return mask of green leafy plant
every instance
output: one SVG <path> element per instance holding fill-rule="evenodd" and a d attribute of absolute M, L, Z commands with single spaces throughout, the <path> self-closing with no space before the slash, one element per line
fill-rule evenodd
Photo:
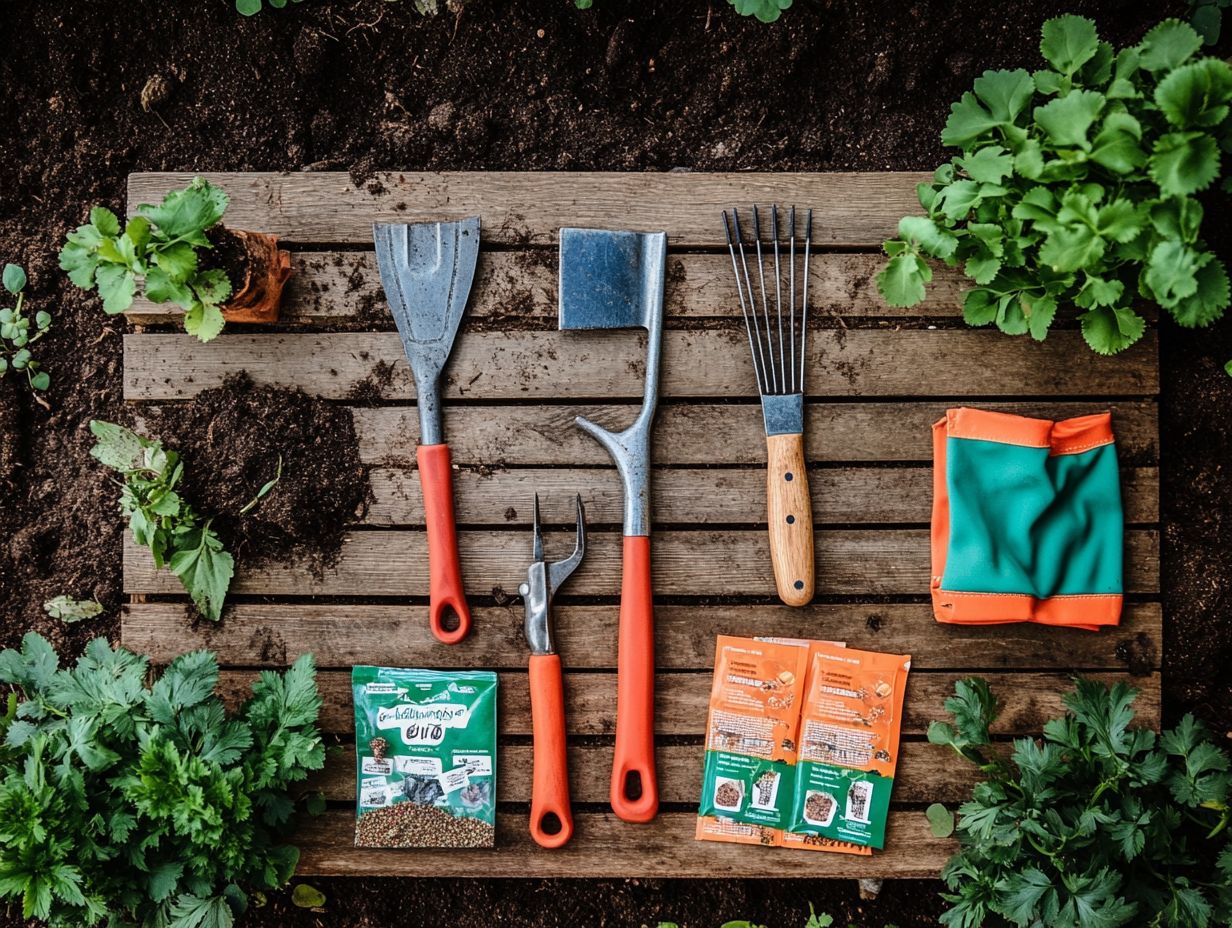
<path fill-rule="evenodd" d="M 0 652 L 0 682 L 15 688 L 0 729 L 0 898 L 20 900 L 24 917 L 39 918 L 52 926 L 133 925 L 167 928 L 229 928 L 246 907 L 248 890 L 276 889 L 290 880 L 299 852 L 281 841 L 294 825 L 295 801 L 289 789 L 324 764 L 324 750 L 316 723 L 321 706 L 311 655 L 302 656 L 283 674 L 265 671 L 253 686 L 253 696 L 230 717 L 214 691 L 218 678 L 217 661 L 209 651 L 196 651 L 177 658 L 151 686 L 146 660 L 100 638 L 92 641 L 74 667 L 62 669 L 51 645 L 37 633 L 28 633 L 20 650 Z"/>
<path fill-rule="evenodd" d="M 24 305 L 27 276 L 23 268 L 11 263 L 4 266 L 2 277 L 2 284 L 5 291 L 15 298 L 15 306 L 0 308 L 0 376 L 4 376 L 11 369 L 18 372 L 24 372 L 30 388 L 36 391 L 46 390 L 50 384 L 50 376 L 40 369 L 41 365 L 33 356 L 29 346 L 41 339 L 50 328 L 52 319 L 49 313 L 39 310 L 32 320 L 26 315 Z"/>
<path fill-rule="evenodd" d="M 770 23 L 778 20 L 782 12 L 791 6 L 793 0 L 727 0 L 742 16 L 754 16 L 763 23 Z"/>
<path fill-rule="evenodd" d="M 213 622 L 220 619 L 225 597 L 234 572 L 234 561 L 211 526 L 213 519 L 202 517 L 175 491 L 183 476 L 183 465 L 176 453 L 163 448 L 161 443 L 141 436 L 119 425 L 95 420 L 89 424 L 97 440 L 91 451 L 93 457 L 122 476 L 120 510 L 127 518 L 135 541 L 150 549 L 156 568 L 168 567 L 179 579 L 202 614 Z"/>
<path fill-rule="evenodd" d="M 1229 759 L 1199 722 L 1187 714 L 1177 727 L 1158 736 L 1150 729 L 1133 727 L 1135 690 L 1121 682 L 1112 687 L 1079 678 L 1074 692 L 1065 696 L 1066 714 L 1045 724 L 1042 739 L 1016 739 L 1010 757 L 990 749 L 989 729 L 997 715 L 996 702 L 985 680 L 974 678 L 958 682 L 955 695 L 945 702 L 953 723 L 933 722 L 927 734 L 930 742 L 949 746 L 987 775 L 959 810 L 960 852 L 945 865 L 942 876 L 951 892 L 942 896 L 952 905 L 940 922 L 954 928 L 977 928 L 985 923 L 1056 928 L 1110 928 L 1127 925 L 1203 928 L 1232 920 L 1232 845 L 1229 841 Z"/>
<path fill-rule="evenodd" d="M 231 294 L 233 286 L 222 269 L 201 267 L 202 251 L 214 247 L 205 233 L 221 221 L 229 201 L 226 192 L 198 176 L 186 188 L 168 193 L 159 206 L 141 204 L 137 214 L 122 227 L 115 213 L 99 205 L 90 210 L 90 221 L 69 234 L 59 256 L 60 266 L 77 286 L 87 290 L 97 289 L 106 314 L 118 314 L 130 309 L 140 283 L 146 298 L 155 303 L 171 302 L 185 310 L 184 329 L 204 342 L 214 339 L 225 327 L 221 306 Z"/>
<path fill-rule="evenodd" d="M 104 611 L 102 605 L 94 599 L 81 600 L 65 595 L 60 595 L 44 602 L 44 610 L 51 618 L 69 623 L 81 621 L 96 617 Z"/>
<path fill-rule="evenodd" d="M 1154 27 L 1138 45 L 1118 51 L 1098 39 L 1093 22 L 1074 15 L 1046 21 L 1040 49 L 1049 67 L 1031 74 L 1024 70 L 986 71 L 952 108 L 941 141 L 962 151 L 917 190 L 927 215 L 902 218 L 898 238 L 884 243 L 889 260 L 876 281 L 889 304 L 908 307 L 922 301 L 932 272 L 926 257 L 961 267 L 973 286 L 965 292 L 963 318 L 973 326 L 996 324 L 1004 333 L 1044 339 L 1058 312 L 1076 310 L 1087 344 L 1102 355 L 1122 351 L 1143 336 L 1146 323 L 1134 305 L 1140 298 L 1158 304 L 1183 326 L 1207 326 L 1222 316 L 1230 297 L 1227 271 L 1198 237 L 1204 210 L 1194 195 L 1220 176 L 1220 146 L 1228 147 L 1232 68 L 1220 59 L 1194 57 L 1202 41 L 1189 25 L 1172 20 Z"/>
<path fill-rule="evenodd" d="M 955 819 L 953 813 L 941 803 L 932 803 L 925 810 L 926 819 L 929 823 L 931 833 L 937 838 L 949 838 L 955 831 Z"/>
<path fill-rule="evenodd" d="M 236 10 L 245 16 L 253 16 L 261 10 L 263 5 L 262 0 L 235 0 L 235 4 Z M 276 9 L 281 9 L 287 6 L 288 0 L 266 0 L 269 6 Z M 302 0 L 290 0 L 296 3 L 302 2 Z"/>
<path fill-rule="evenodd" d="M 1190 23 L 1198 33 L 1202 36 L 1204 44 L 1209 46 L 1214 45 L 1218 42 L 1221 34 L 1223 10 L 1232 5 L 1232 0 L 1190 0 Z"/>

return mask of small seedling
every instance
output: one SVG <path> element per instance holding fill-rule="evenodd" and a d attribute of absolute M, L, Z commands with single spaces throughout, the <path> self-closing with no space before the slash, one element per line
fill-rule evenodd
<path fill-rule="evenodd" d="M 252 500 L 239 510 L 241 515 L 246 514 L 256 507 L 262 499 L 270 493 L 280 480 L 282 476 L 283 466 L 283 459 L 280 453 L 278 458 L 275 476 L 269 481 L 262 486 Z"/>
<path fill-rule="evenodd" d="M 69 623 L 77 622 L 96 617 L 104 611 L 102 605 L 95 600 L 80 600 L 64 595 L 60 595 L 44 602 L 44 610 L 51 618 Z"/>
<path fill-rule="evenodd" d="M 185 471 L 177 453 L 162 448 L 161 443 L 141 436 L 119 425 L 95 420 L 89 424 L 97 440 L 90 455 L 122 476 L 120 510 L 127 518 L 135 541 L 150 549 L 156 568 L 168 566 L 179 579 L 202 614 L 213 622 L 220 619 L 225 597 L 234 572 L 234 561 L 211 526 L 212 520 L 200 516 L 175 490 Z"/>
<path fill-rule="evenodd" d="M 933 836 L 939 838 L 949 838 L 955 831 L 955 819 L 953 813 L 940 803 L 933 803 L 928 806 L 925 812 Z"/>
<path fill-rule="evenodd" d="M 154 303 L 171 302 L 185 310 L 184 323 L 186 331 L 206 343 L 221 333 L 225 321 L 220 307 L 232 293 L 232 285 L 223 270 L 201 268 L 201 252 L 214 247 L 205 233 L 220 222 L 229 203 L 226 192 L 198 176 L 185 189 L 169 192 L 158 207 L 144 203 L 122 229 L 117 215 L 101 205 L 90 210 L 90 221 L 69 234 L 59 256 L 60 266 L 77 286 L 87 290 L 97 290 L 107 314 L 123 313 L 131 307 L 140 283 L 146 298 Z"/>
<path fill-rule="evenodd" d="M 39 310 L 32 319 L 25 314 L 25 288 L 28 280 L 24 268 L 10 263 L 5 265 L 2 277 L 3 289 L 15 299 L 15 306 L 0 308 L 0 376 L 7 374 L 10 369 L 19 373 L 23 372 L 31 389 L 37 391 L 43 391 L 49 388 L 50 378 L 47 372 L 40 370 L 41 364 L 33 355 L 29 347 L 43 337 L 50 328 L 52 319 L 49 313 Z"/>
<path fill-rule="evenodd" d="M 763 23 L 770 23 L 778 20 L 782 12 L 791 6 L 793 0 L 728 0 L 738 13 L 744 16 L 754 16 Z"/>
<path fill-rule="evenodd" d="M 252 16 L 259 12 L 263 6 L 262 0 L 235 0 L 235 6 L 237 11 L 245 16 Z M 288 0 L 266 0 L 269 6 L 276 9 L 281 9 L 287 6 Z M 296 3 L 302 2 L 302 0 L 291 0 Z"/>
<path fill-rule="evenodd" d="M 827 913 L 816 913 L 813 904 L 809 902 L 809 917 L 803 928 L 831 928 L 834 923 L 833 917 Z"/>
<path fill-rule="evenodd" d="M 295 885 L 292 890 L 291 897 L 293 904 L 300 908 L 319 910 L 325 905 L 326 897 L 319 889 L 307 884 L 300 883 Z"/>

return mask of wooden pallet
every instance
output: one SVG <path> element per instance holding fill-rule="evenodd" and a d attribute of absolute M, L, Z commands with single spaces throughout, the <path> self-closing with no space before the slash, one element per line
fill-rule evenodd
<path fill-rule="evenodd" d="M 125 337 L 125 399 L 171 408 L 235 371 L 346 403 L 364 385 L 380 405 L 353 407 L 362 458 L 371 468 L 374 503 L 347 539 L 337 567 L 317 578 L 303 562 L 279 565 L 237 576 L 227 617 L 219 627 L 189 625 L 179 584 L 130 543 L 124 550 L 123 644 L 162 662 L 195 645 L 219 651 L 225 694 L 236 699 L 260 667 L 281 666 L 305 649 L 316 653 L 326 703 L 322 725 L 346 738 L 352 729 L 348 668 L 357 663 L 501 670 L 498 849 L 476 852 L 466 872 L 491 876 L 731 877 L 935 875 L 954 845 L 931 837 L 920 808 L 931 801 L 959 802 L 972 785 L 972 771 L 922 739 L 957 678 L 976 671 L 990 678 L 1005 706 L 998 735 L 1034 734 L 1060 707 L 1072 671 L 1123 680 L 1133 657 L 1142 719 L 1158 725 L 1160 704 L 1159 508 L 1156 332 L 1115 360 L 1097 358 L 1073 329 L 1055 331 L 1043 345 L 961 326 L 960 277 L 941 270 L 925 305 L 907 312 L 885 306 L 872 283 L 880 243 L 915 205 L 916 174 L 388 174 L 357 189 L 345 174 L 211 174 L 231 194 L 230 225 L 277 233 L 296 253 L 281 333 L 234 328 L 207 346 L 174 330 L 176 311 L 138 301 L 130 318 L 148 329 Z M 967 628 L 935 624 L 927 600 L 931 422 L 959 402 L 1054 418 L 1112 407 L 1121 453 L 1126 504 L 1128 605 L 1121 628 L 1097 634 L 1035 627 Z M 714 638 L 719 633 L 825 637 L 914 656 L 887 852 L 864 858 L 697 843 L 692 838 Z M 670 243 L 661 402 L 655 433 L 654 560 L 657 620 L 659 766 L 663 812 L 652 826 L 623 825 L 605 811 L 613 725 L 621 499 L 619 482 L 604 451 L 572 425 L 579 412 L 611 426 L 628 422 L 641 399 L 643 343 L 631 333 L 559 333 L 555 327 L 556 230 L 563 225 L 667 229 Z M 776 605 L 764 521 L 764 433 L 718 210 L 755 201 L 812 205 L 820 248 L 813 261 L 807 436 L 815 514 L 819 603 L 797 611 Z M 447 374 L 445 429 L 453 454 L 463 573 L 475 612 L 475 632 L 454 649 L 437 644 L 427 630 L 425 541 L 413 451 L 418 434 L 413 383 L 382 299 L 371 249 L 371 222 L 453 218 L 481 214 L 484 244 L 469 310 Z M 572 494 L 583 492 L 592 529 L 586 561 L 559 601 L 556 618 L 566 682 L 577 834 L 564 851 L 542 851 L 525 834 L 530 771 L 529 711 L 520 602 L 504 605 L 529 560 L 529 500 L 539 490 L 552 551 L 571 545 Z M 354 757 L 350 748 L 332 757 L 316 784 L 334 807 L 300 831 L 302 873 L 458 875 L 458 852 L 354 850 Z M 190 174 L 140 174 L 129 178 L 129 210 L 189 180 Z"/>

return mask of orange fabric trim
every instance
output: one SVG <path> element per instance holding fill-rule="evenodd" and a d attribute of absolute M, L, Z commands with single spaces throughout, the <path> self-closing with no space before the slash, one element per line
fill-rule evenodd
<path fill-rule="evenodd" d="M 1030 418 L 987 410 L 960 407 L 948 410 L 945 419 L 937 424 L 945 426 L 948 437 L 990 441 L 1027 447 L 1049 448 L 1052 455 L 1079 453 L 1114 441 L 1110 411 L 1058 421 Z"/>
<path fill-rule="evenodd" d="M 1072 627 L 1096 632 L 1100 627 L 1119 625 L 1123 598 L 1119 595 L 1080 595 L 1060 596 L 1043 599 L 1024 594 L 975 593 L 947 591 L 939 588 L 939 581 L 934 580 L 932 594 L 935 618 L 938 622 L 951 624 L 990 625 L 1023 622 Z"/>
<path fill-rule="evenodd" d="M 934 584 L 939 584 L 945 568 L 950 527 L 950 510 L 948 496 L 946 456 L 948 413 L 946 418 L 939 420 L 933 427 L 934 468 L 933 473 L 933 500 L 931 526 L 931 575 L 934 579 Z"/>

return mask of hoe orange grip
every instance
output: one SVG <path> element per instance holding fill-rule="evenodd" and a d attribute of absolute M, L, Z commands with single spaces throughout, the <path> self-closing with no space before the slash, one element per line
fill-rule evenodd
<path fill-rule="evenodd" d="M 625 536 L 623 540 L 623 574 L 619 625 L 616 741 L 610 793 L 611 806 L 617 817 L 627 822 L 642 823 L 651 821 L 659 810 L 654 750 L 654 631 L 650 560 L 650 538 L 646 536 Z"/>
<path fill-rule="evenodd" d="M 529 665 L 529 684 L 532 718 L 534 760 L 530 823 L 530 834 L 539 845 L 546 848 L 559 848 L 569 841 L 573 832 L 567 765 L 563 685 L 560 657 L 555 654 L 531 655 Z"/>
<path fill-rule="evenodd" d="M 430 590 L 430 626 L 436 638 L 446 644 L 455 644 L 461 641 L 470 630 L 471 620 L 460 575 L 453 506 L 451 459 L 448 444 L 418 445 L 417 460 L 424 503 L 428 543 Z M 449 608 L 456 614 L 458 622 L 456 629 L 447 630 L 441 621 Z"/>

